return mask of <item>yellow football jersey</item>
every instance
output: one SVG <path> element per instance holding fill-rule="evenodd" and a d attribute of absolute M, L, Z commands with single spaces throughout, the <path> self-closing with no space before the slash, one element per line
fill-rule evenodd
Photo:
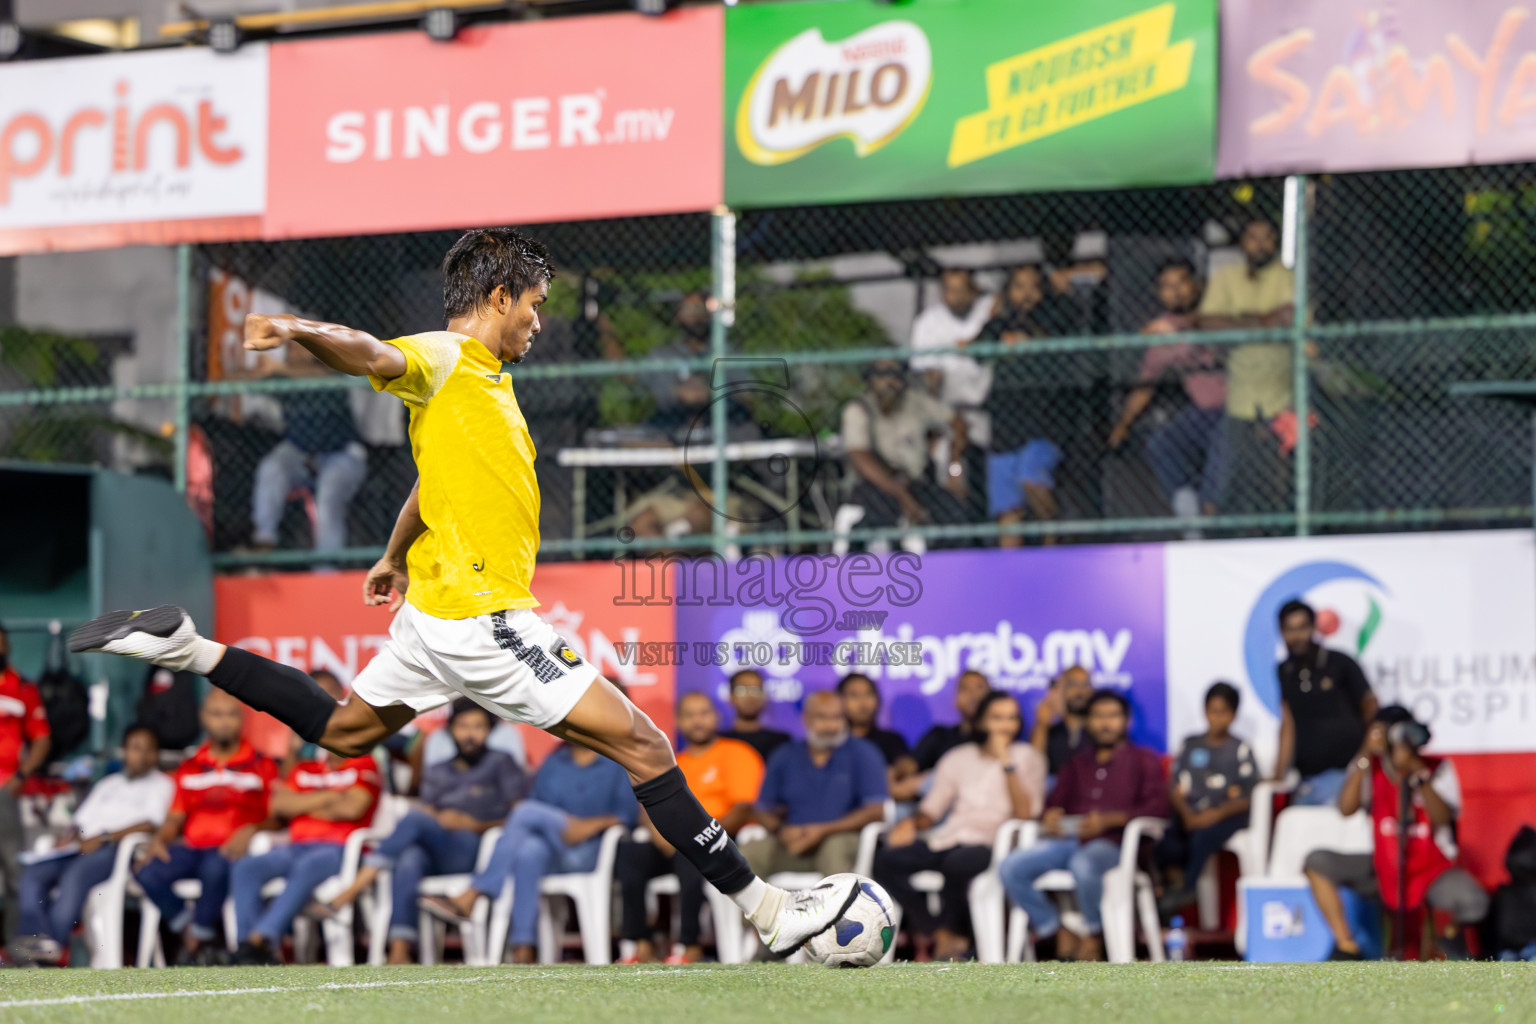
<path fill-rule="evenodd" d="M 540 494 L 534 468 L 535 450 L 514 393 L 510 374 L 502 372 L 500 361 L 477 339 L 442 330 L 389 341 L 406 356 L 407 372 L 392 381 L 370 376 L 373 387 L 401 398 L 410 408 L 409 436 L 420 479 L 419 506 L 426 530 L 411 546 L 407 559 L 410 582 L 406 598 L 421 611 L 442 618 L 468 618 L 500 610 L 537 607 L 530 587 L 539 543 Z"/>

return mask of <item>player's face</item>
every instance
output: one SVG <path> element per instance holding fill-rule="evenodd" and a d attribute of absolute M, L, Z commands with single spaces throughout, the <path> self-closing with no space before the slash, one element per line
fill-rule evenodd
<path fill-rule="evenodd" d="M 858 679 L 848 683 L 843 689 L 843 698 L 847 720 L 851 725 L 862 727 L 872 724 L 878 711 L 879 703 L 878 696 L 872 683 L 866 680 Z"/>
<path fill-rule="evenodd" d="M 718 716 L 713 704 L 708 698 L 701 694 L 691 694 L 680 702 L 678 708 L 678 730 L 690 746 L 706 746 L 714 739 L 718 728 Z"/>
<path fill-rule="evenodd" d="M 157 744 L 151 734 L 142 730 L 136 730 L 128 735 L 125 741 L 124 763 L 127 774 L 134 777 L 142 776 L 156 766 L 158 758 Z"/>
<path fill-rule="evenodd" d="M 520 362 L 532 346 L 534 336 L 541 331 L 540 310 L 547 298 L 549 285 L 547 281 L 541 281 L 538 286 L 525 292 L 509 305 L 501 326 L 501 356 L 504 361 L 512 363 Z"/>
<path fill-rule="evenodd" d="M 1281 636 L 1288 650 L 1292 655 L 1305 654 L 1310 648 L 1313 639 L 1314 623 L 1311 617 L 1305 611 L 1296 611 L 1289 614 L 1281 624 Z"/>
<path fill-rule="evenodd" d="M 211 690 L 203 705 L 200 716 L 201 723 L 210 741 L 219 746 L 226 746 L 237 742 L 240 738 L 243 716 L 243 707 L 237 699 L 220 690 Z"/>
<path fill-rule="evenodd" d="M 1117 746 L 1125 737 L 1127 725 L 1127 717 L 1117 702 L 1107 699 L 1097 702 L 1089 711 L 1085 727 L 1096 747 L 1105 748 Z"/>

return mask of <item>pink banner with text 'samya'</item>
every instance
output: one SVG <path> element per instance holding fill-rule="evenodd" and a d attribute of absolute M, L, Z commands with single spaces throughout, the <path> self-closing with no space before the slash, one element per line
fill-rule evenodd
<path fill-rule="evenodd" d="M 1222 72 L 1218 174 L 1223 177 L 1298 172 L 1441 166 L 1528 160 L 1536 156 L 1536 20 L 1531 9 L 1509 0 L 1459 0 L 1455 3 L 1407 3 L 1402 0 L 1222 0 Z"/>
<path fill-rule="evenodd" d="M 274 44 L 271 51 L 272 148 L 266 226 L 267 237 L 296 237 L 431 229 L 707 210 L 722 200 L 721 96 L 722 30 L 720 9 L 702 7 L 657 17 L 623 14 L 467 28 L 451 43 L 435 42 L 418 32 Z"/>

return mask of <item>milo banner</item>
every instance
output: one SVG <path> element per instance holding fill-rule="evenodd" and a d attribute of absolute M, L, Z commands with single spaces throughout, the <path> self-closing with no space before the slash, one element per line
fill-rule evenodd
<path fill-rule="evenodd" d="M 842 1 L 746 4 L 726 9 L 726 198 L 732 204 L 759 206 L 953 194 L 1101 188 L 1207 181 L 1213 174 L 1216 71 L 1215 0 L 1083 0 L 1070 4 L 1021 4 L 1016 0 L 926 0 L 916 5 Z"/>
<path fill-rule="evenodd" d="M 1387 0 L 1222 0 L 1221 177 L 1320 170 L 1341 171 L 1526 161 L 1536 156 L 1536 23 L 1528 6 L 1506 0 L 1400 3 Z"/>

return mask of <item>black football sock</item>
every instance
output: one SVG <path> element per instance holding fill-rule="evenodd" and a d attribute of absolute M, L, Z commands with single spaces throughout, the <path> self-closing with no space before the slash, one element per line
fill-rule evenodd
<path fill-rule="evenodd" d="M 308 742 L 318 743 L 338 702 L 323 690 L 305 673 L 236 647 L 227 646 L 221 660 L 206 674 L 210 681 L 254 709 L 271 715 L 287 725 Z"/>
<path fill-rule="evenodd" d="M 728 896 L 741 892 L 758 880 L 725 829 L 704 810 L 689 788 L 681 769 L 675 766 L 664 774 L 635 787 L 635 796 L 645 808 L 652 823 L 661 836 L 692 864 L 716 889 Z"/>

